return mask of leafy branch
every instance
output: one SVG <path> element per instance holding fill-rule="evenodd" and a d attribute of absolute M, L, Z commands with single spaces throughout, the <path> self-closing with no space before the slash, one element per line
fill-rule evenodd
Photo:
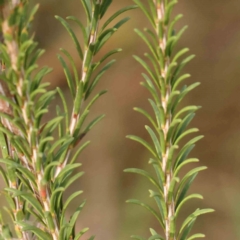
<path fill-rule="evenodd" d="M 19 239 L 28 240 L 32 239 L 57 240 L 79 239 L 88 229 L 86 228 L 79 232 L 75 230 L 76 221 L 86 202 L 81 203 L 68 220 L 65 212 L 73 200 L 83 194 L 81 190 L 73 193 L 63 202 L 63 196 L 66 189 L 84 174 L 78 171 L 81 164 L 76 162 L 79 155 L 90 142 L 81 143 L 82 138 L 102 119 L 104 115 L 99 116 L 83 127 L 92 105 L 107 91 L 102 91 L 93 97 L 92 92 L 102 76 L 115 61 L 112 60 L 99 69 L 108 58 L 122 49 L 118 49 L 108 52 L 99 62 L 94 62 L 94 57 L 111 37 L 129 18 L 124 18 L 116 23 L 113 27 L 109 27 L 110 23 L 124 12 L 137 7 L 131 6 L 120 10 L 113 14 L 100 28 L 99 24 L 111 3 L 111 0 L 85 0 L 81 1 L 87 17 L 87 23 L 85 27 L 75 16 L 71 16 L 66 19 L 78 25 L 82 33 L 84 46 L 82 47 L 79 40 L 68 22 L 59 16 L 55 16 L 66 29 L 72 39 L 82 63 L 80 71 L 69 51 L 62 48 L 61 51 L 64 56 L 57 56 L 63 68 L 72 98 L 72 108 L 70 113 L 63 91 L 59 88 L 49 91 L 48 89 L 49 83 L 42 82 L 43 77 L 52 70 L 47 67 L 39 68 L 36 61 L 44 52 L 37 45 L 29 31 L 30 25 L 39 6 L 30 9 L 28 1 L 22 0 L 18 1 L 1 1 L 1 28 L 4 40 L 0 45 L 1 59 L 0 104 L 0 140 L 3 157 L 0 161 L 6 167 L 0 167 L 0 172 L 7 186 L 4 190 L 9 206 L 6 210 L 10 215 L 15 226 L 15 233 L 8 224 L 1 220 L 0 235 L 2 239 L 12 239 L 16 233 Z M 56 106 L 56 116 L 44 123 L 44 118 L 48 111 L 49 106 L 56 93 L 61 97 L 63 108 Z"/>
<path fill-rule="evenodd" d="M 197 167 L 189 171 L 184 177 L 180 178 L 179 173 L 186 164 L 198 162 L 198 159 L 188 157 L 196 142 L 202 138 L 202 136 L 195 137 L 182 146 L 182 139 L 192 133 L 199 132 L 196 128 L 187 128 L 199 107 L 197 106 L 187 106 L 180 110 L 177 109 L 184 96 L 197 87 L 200 83 L 194 83 L 189 86 L 182 84 L 184 80 L 190 77 L 189 73 L 181 75 L 181 71 L 188 62 L 193 59 L 194 55 L 181 59 L 190 50 L 185 48 L 175 53 L 174 50 L 177 43 L 186 29 L 186 25 L 176 34 L 174 30 L 175 23 L 182 17 L 181 13 L 171 20 L 171 15 L 173 8 L 177 2 L 176 0 L 148 0 L 148 7 L 139 0 L 133 0 L 146 16 L 151 25 L 153 30 L 145 28 L 144 33 L 137 29 L 135 31 L 148 47 L 151 53 L 146 53 L 145 56 L 151 64 L 137 56 L 133 56 L 142 66 L 148 74 L 142 73 L 145 81 L 140 84 L 148 89 L 154 99 L 149 99 L 150 104 L 155 114 L 155 118 L 141 108 L 135 108 L 136 111 L 144 115 L 151 122 L 152 126 L 145 126 L 152 140 L 153 146 L 140 137 L 130 135 L 129 138 L 140 143 L 151 153 L 152 157 L 149 162 L 154 168 L 156 174 L 156 178 L 144 170 L 132 168 L 124 171 L 139 174 L 145 177 L 152 183 L 155 190 L 149 190 L 151 196 L 156 202 L 158 210 L 135 199 L 128 200 L 128 202 L 140 205 L 147 209 L 155 216 L 164 232 L 163 238 L 158 231 L 150 229 L 152 236 L 148 239 L 187 240 L 203 237 L 203 234 L 196 234 L 189 237 L 190 232 L 197 217 L 200 215 L 214 211 L 211 209 L 198 209 L 188 217 L 186 219 L 178 229 L 176 223 L 177 218 L 182 207 L 188 200 L 196 198 L 202 199 L 202 195 L 196 194 L 186 195 L 191 184 L 199 172 L 207 168 L 205 167 Z M 144 238 L 136 236 L 131 236 L 135 239 L 144 239 Z"/>

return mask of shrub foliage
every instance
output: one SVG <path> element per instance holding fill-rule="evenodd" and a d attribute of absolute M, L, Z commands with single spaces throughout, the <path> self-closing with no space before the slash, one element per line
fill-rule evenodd
<path fill-rule="evenodd" d="M 103 75 L 114 62 L 114 60 L 107 61 L 112 55 L 121 51 L 121 49 L 116 49 L 109 52 L 98 61 L 93 60 L 95 56 L 112 36 L 129 18 L 125 18 L 112 24 L 115 19 L 124 12 L 136 7 L 134 6 L 126 7 L 116 12 L 105 21 L 102 20 L 112 1 L 108 0 L 80 0 L 85 11 L 87 22 L 85 27 L 75 16 L 69 16 L 66 20 L 58 16 L 56 18 L 68 32 L 72 40 L 83 66 L 77 66 L 72 56 L 66 49 L 62 48 L 61 53 L 58 57 L 63 68 L 71 95 L 72 108 L 68 107 L 64 92 L 59 88 L 48 90 L 49 83 L 41 81 L 52 70 L 47 67 L 39 68 L 36 62 L 44 52 L 34 40 L 34 36 L 30 31 L 30 27 L 39 6 L 31 8 L 28 0 L 0 0 L 2 41 L 0 45 L 0 59 L 1 63 L 0 88 L 0 139 L 2 154 L 0 172 L 6 184 L 4 192 L 9 206 L 4 208 L 11 218 L 13 224 L 8 224 L 1 219 L 0 238 L 5 240 L 15 238 L 27 240 L 33 239 L 58 240 L 80 239 L 89 228 L 85 228 L 78 233 L 75 228 L 77 219 L 86 201 L 81 202 L 70 218 L 66 216 L 66 211 L 73 200 L 83 193 L 80 189 L 63 199 L 64 193 L 68 187 L 82 176 L 83 172 L 78 170 L 82 165 L 76 162 L 78 156 L 89 143 L 89 141 L 83 143 L 82 139 L 105 115 L 98 116 L 91 121 L 86 121 L 92 106 L 106 91 L 93 94 L 94 89 Z M 61 106 L 56 106 L 56 115 L 46 122 L 45 117 L 52 99 L 58 94 L 62 102 Z M 82 34 L 82 40 L 79 40 L 70 24 L 76 24 Z M 11 226 L 15 226 L 14 230 Z"/>
<path fill-rule="evenodd" d="M 180 109 L 179 105 L 182 100 L 187 94 L 198 86 L 199 82 L 188 85 L 182 83 L 191 76 L 188 74 L 182 74 L 182 70 L 187 63 L 193 59 L 194 55 L 184 57 L 190 49 L 184 48 L 178 51 L 174 51 L 176 45 L 187 27 L 183 27 L 180 31 L 175 32 L 174 28 L 177 21 L 183 17 L 180 14 L 171 19 L 172 11 L 177 2 L 176 0 L 148 0 L 148 7 L 140 0 L 133 0 L 146 16 L 152 27 L 151 29 L 145 28 L 143 32 L 137 29 L 135 31 L 148 47 L 150 52 L 144 54 L 147 60 L 134 56 L 135 59 L 141 64 L 145 71 L 142 75 L 145 81 L 141 83 L 150 93 L 152 97 L 149 101 L 154 113 L 154 117 L 143 109 L 139 108 L 135 108 L 134 110 L 144 115 L 150 122 L 150 126 L 144 126 L 152 139 L 152 144 L 137 136 L 130 135 L 129 138 L 140 143 L 150 152 L 151 156 L 149 162 L 153 167 L 155 171 L 155 176 L 144 170 L 133 168 L 124 171 L 139 174 L 145 177 L 152 183 L 153 189 L 149 189 L 150 197 L 154 199 L 156 203 L 156 208 L 155 208 L 135 199 L 128 200 L 128 202 L 142 206 L 152 213 L 159 223 L 159 229 L 150 229 L 151 236 L 148 240 L 158 239 L 159 240 L 187 240 L 205 237 L 202 233 L 190 235 L 190 232 L 198 216 L 213 211 L 212 209 L 197 209 L 183 221 L 181 225 L 177 227 L 176 222 L 183 206 L 191 199 L 202 199 L 201 194 L 193 194 L 187 195 L 188 189 L 199 172 L 206 169 L 206 167 L 199 166 L 192 169 L 181 178 L 179 174 L 184 166 L 191 163 L 197 163 L 199 159 L 193 158 L 187 158 L 194 147 L 196 142 L 200 140 L 203 136 L 196 136 L 192 138 L 183 145 L 182 140 L 190 134 L 198 132 L 198 128 L 187 128 L 199 107 L 194 105 L 186 106 Z M 137 236 L 131 236 L 135 239 L 143 240 L 144 238 Z M 164 236 L 160 235 L 164 231 Z"/>

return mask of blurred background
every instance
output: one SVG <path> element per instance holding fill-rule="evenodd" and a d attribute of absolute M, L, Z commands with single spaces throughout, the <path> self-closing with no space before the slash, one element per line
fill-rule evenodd
<path fill-rule="evenodd" d="M 206 233 L 206 239 L 226 240 L 231 239 L 240 239 L 240 95 L 240 0 L 186 0 L 180 1 L 173 14 L 183 13 L 184 17 L 177 26 L 178 28 L 187 24 L 189 27 L 179 43 L 177 48 L 188 47 L 196 57 L 184 70 L 192 75 L 190 82 L 201 82 L 201 86 L 187 96 L 183 104 L 194 104 L 202 106 L 191 126 L 198 127 L 205 138 L 199 142 L 190 156 L 200 158 L 200 164 L 208 166 L 208 170 L 200 173 L 192 187 L 191 192 L 200 193 L 204 196 L 204 201 L 190 201 L 182 213 L 182 220 L 191 212 L 200 207 L 207 207 L 214 208 L 216 212 L 199 218 L 193 231 Z M 140 10 L 135 10 L 124 14 L 132 19 L 119 30 L 100 53 L 98 59 L 110 49 L 122 47 L 124 51 L 116 56 L 117 62 L 101 80 L 97 90 L 108 89 L 108 93 L 101 98 L 93 107 L 90 118 L 105 112 L 107 117 L 86 136 L 85 140 L 91 140 L 91 145 L 83 153 L 78 160 L 83 163 L 84 176 L 72 188 L 69 192 L 79 189 L 85 190 L 81 200 L 87 198 L 87 204 L 80 216 L 77 228 L 90 227 L 89 235 L 96 235 L 96 240 L 120 240 L 129 239 L 131 234 L 149 236 L 149 226 L 160 229 L 154 218 L 144 209 L 138 206 L 125 204 L 128 198 L 137 198 L 151 204 L 148 191 L 149 186 L 146 180 L 138 175 L 123 173 L 124 168 L 133 167 L 149 169 L 148 162 L 149 155 L 142 146 L 125 138 L 129 134 L 133 134 L 150 139 L 143 125 L 149 124 L 144 117 L 133 111 L 133 107 L 138 106 L 152 112 L 148 103 L 149 93 L 138 84 L 143 80 L 141 76 L 142 68 L 132 57 L 133 53 L 142 56 L 147 49 L 144 44 L 132 30 L 136 27 L 142 30 L 148 23 Z M 81 66 L 71 40 L 65 30 L 58 21 L 54 19 L 54 15 L 66 16 L 73 15 L 85 22 L 85 17 L 79 0 L 41 0 L 40 9 L 35 19 L 36 39 L 46 51 L 45 55 L 41 58 L 40 65 L 48 65 L 54 69 L 46 80 L 51 81 L 53 87 L 60 86 L 68 94 L 66 82 L 61 66 L 57 59 L 60 46 L 68 49 L 75 58 L 76 62 Z M 122 7 L 132 4 L 132 0 L 114 0 L 108 12 L 108 16 Z M 79 202 L 75 201 L 71 207 L 73 211 Z"/>

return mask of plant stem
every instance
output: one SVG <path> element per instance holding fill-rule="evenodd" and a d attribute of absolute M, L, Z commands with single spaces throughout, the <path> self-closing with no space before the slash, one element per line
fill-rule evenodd
<path fill-rule="evenodd" d="M 99 22 L 100 19 L 99 18 L 95 26 L 95 28 L 92 23 L 91 25 L 91 29 L 90 31 L 88 44 L 85 49 L 84 54 L 82 65 L 81 76 L 81 80 L 84 84 L 86 82 L 87 78 L 88 71 L 91 71 L 91 67 L 93 56 L 91 54 L 90 63 L 89 65 L 86 65 L 86 61 L 88 56 L 90 52 L 90 48 L 96 41 L 98 32 Z M 77 122 L 78 122 L 81 115 L 82 106 L 84 101 L 84 99 L 81 104 L 80 110 L 78 114 L 75 114 L 74 111 L 74 107 L 71 116 L 70 124 L 69 128 L 70 134 L 73 137 L 76 126 Z M 55 177 L 57 177 L 62 170 L 67 164 L 71 155 L 72 147 L 69 147 L 65 157 L 64 161 L 61 165 L 56 168 Z M 95 10 L 93 10 L 92 14 L 92 18 L 94 16 L 95 12 Z M 97 4 L 101 5 L 102 1 L 100 0 L 99 1 Z M 76 94 L 78 91 L 79 86 L 77 86 Z M 74 103 L 76 100 L 75 98 L 75 100 Z"/>
<path fill-rule="evenodd" d="M 170 235 L 170 230 L 171 220 L 174 216 L 175 212 L 175 204 L 172 198 L 169 203 L 168 197 L 170 186 L 172 179 L 172 166 L 170 170 L 167 169 L 167 161 L 169 157 L 170 149 L 172 145 L 171 140 L 167 141 L 167 137 L 171 123 L 172 119 L 171 113 L 169 113 L 167 108 L 171 92 L 171 84 L 167 82 L 167 73 L 169 68 L 170 60 L 168 56 L 164 56 L 164 66 L 161 70 L 161 76 L 164 80 L 165 86 L 164 85 L 165 91 L 165 95 L 161 94 L 161 100 L 162 106 L 164 110 L 165 116 L 165 123 L 162 124 L 162 129 L 164 133 L 165 143 L 165 152 L 163 152 L 162 161 L 162 168 L 165 175 L 164 196 L 167 209 L 167 217 L 165 220 L 165 230 L 166 240 L 176 240 L 175 236 L 172 238 Z M 159 37 L 159 46 L 163 54 L 165 55 L 166 51 L 167 35 L 167 27 L 164 23 L 165 11 L 165 6 L 164 1 L 154 1 L 156 6 L 157 13 L 157 17 L 156 32 Z M 159 31 L 160 27 L 160 23 L 163 30 L 162 37 Z"/>
<path fill-rule="evenodd" d="M 19 219 L 18 220 L 18 215 L 23 215 L 23 204 L 21 198 L 17 196 L 13 198 L 15 204 L 15 208 L 13 212 L 14 219 L 16 222 L 15 229 L 18 236 L 19 237 L 24 240 L 29 240 L 29 238 L 27 232 L 22 231 L 22 227 L 18 224 L 17 223 Z M 9 33 L 10 28 L 8 25 L 8 11 L 5 10 L 9 8 L 11 9 L 11 7 L 7 5 L 3 5 L 1 11 L 1 16 L 3 21 L 2 26 L 2 33 L 4 34 Z M 14 41 L 10 42 L 6 41 L 8 52 L 10 56 L 11 62 L 12 60 L 13 69 L 15 68 L 16 69 L 17 58 L 14 54 L 14 50 L 16 50 L 17 46 L 16 42 Z M 6 102 L 1 100 L 0 103 L 0 111 L 6 114 L 11 115 L 12 115 L 12 110 L 10 104 Z M 3 125 L 5 127 L 14 134 L 20 134 L 20 133 L 7 119 L 3 118 L 1 118 L 1 122 Z M 11 95 L 5 83 L 1 80 L 0 81 L 0 94 L 6 97 L 10 98 L 12 96 Z M 18 179 L 9 178 L 8 181 L 9 187 L 13 189 L 18 190 L 19 188 Z M 11 145 L 10 141 L 6 135 L 6 137 L 7 151 L 9 156 L 14 159 L 14 149 Z M 5 67 L 3 63 L 2 62 L 0 66 L 0 70 L 2 73 L 5 69 Z M 7 172 L 11 172 L 15 170 L 9 169 L 7 166 Z M 21 160 L 25 161 L 26 160 L 23 156 Z M 9 175 L 11 176 L 15 175 L 10 173 Z M 28 168 L 27 162 L 25 162 L 25 163 Z M 3 42 L 4 38 L 2 38 Z M 8 156 L 4 156 L 4 157 L 8 157 Z M 12 5 L 14 5 L 13 2 Z"/>
<path fill-rule="evenodd" d="M 14 70 L 17 76 L 18 81 L 17 82 L 17 90 L 18 94 L 21 98 L 21 104 L 20 102 L 22 113 L 22 118 L 24 122 L 26 127 L 27 139 L 26 139 L 29 145 L 31 150 L 32 162 L 32 167 L 37 179 L 37 191 L 35 188 L 34 193 L 36 190 L 38 195 L 43 206 L 46 212 L 50 212 L 50 197 L 51 195 L 47 184 L 43 185 L 42 181 L 44 176 L 43 165 L 39 170 L 37 165 L 39 144 L 38 139 L 35 132 L 34 125 L 34 116 L 32 115 L 28 116 L 28 107 L 31 101 L 28 92 L 24 93 L 23 90 L 23 81 L 25 74 L 23 67 L 20 71 L 17 66 L 17 61 L 19 54 L 19 48 L 17 40 L 13 38 L 10 42 L 6 40 L 6 45 L 8 53 L 10 56 L 12 69 Z M 59 227 L 58 220 L 55 215 L 52 215 L 53 221 L 55 227 L 55 231 L 48 231 L 52 236 L 53 240 L 59 240 Z M 3 31 L 4 35 L 10 32 L 15 32 L 16 29 L 12 29 L 15 27 L 9 27 L 7 20 L 3 24 Z M 25 164 L 28 169 L 30 169 L 27 160 Z M 16 201 L 17 209 L 21 205 Z M 10 187 L 16 189 L 17 186 L 13 186 L 11 183 Z M 26 240 L 26 233 L 22 233 L 25 235 Z"/>
<path fill-rule="evenodd" d="M 23 211 L 23 203 L 22 203 L 20 198 L 18 197 L 14 197 L 13 199 L 15 204 L 15 208 L 13 212 L 13 215 L 16 222 L 18 219 L 17 217 L 18 213 Z M 3 156 L 6 157 L 11 157 L 11 159 L 14 159 L 14 149 L 12 146 L 7 136 L 6 138 L 7 146 L 3 146 L 7 148 L 7 156 Z M 0 110 L 1 112 L 10 114 L 12 113 L 11 108 L 9 104 L 3 101 L 0 101 Z M 5 118 L 1 118 L 1 122 L 3 126 L 13 133 L 16 131 L 9 121 Z M 8 184 L 10 188 L 17 190 L 19 189 L 18 179 L 13 178 L 9 178 L 8 180 Z M 0 80 L 0 94 L 9 98 L 10 94 L 3 81 Z M 17 225 L 16 223 L 15 229 L 17 233 L 21 238 L 25 240 L 25 239 L 28 240 L 28 236 L 27 233 L 21 231 L 21 226 Z M 8 174 L 12 176 L 12 169 L 7 168 L 7 171 L 11 174 Z"/>

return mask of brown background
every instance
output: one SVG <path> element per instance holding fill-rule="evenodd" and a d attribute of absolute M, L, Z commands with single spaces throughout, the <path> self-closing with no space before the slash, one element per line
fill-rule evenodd
<path fill-rule="evenodd" d="M 189 28 L 179 43 L 179 47 L 189 47 L 196 57 L 188 66 L 185 71 L 192 75 L 191 82 L 196 81 L 202 82 L 199 88 L 186 97 L 184 104 L 190 103 L 203 106 L 194 120 L 192 126 L 198 127 L 205 138 L 198 143 L 191 156 L 200 158 L 201 164 L 208 166 L 208 170 L 200 173 L 190 192 L 201 193 L 205 197 L 204 201 L 191 201 L 182 213 L 182 217 L 199 207 L 213 207 L 217 212 L 199 218 L 194 229 L 195 232 L 204 232 L 207 239 L 225 240 L 232 239 L 240 239 L 240 146 L 240 26 L 240 0 L 181 0 L 175 9 L 175 13 L 183 13 L 184 17 L 178 27 L 187 24 Z M 101 53 L 99 57 L 111 49 L 121 47 L 124 51 L 117 56 L 117 63 L 108 72 L 98 86 L 98 90 L 107 88 L 110 92 L 94 105 L 90 117 L 106 112 L 106 117 L 85 139 L 91 139 L 92 143 L 80 157 L 79 161 L 83 163 L 83 168 L 86 173 L 72 188 L 70 192 L 79 188 L 84 190 L 83 199 L 87 198 L 87 204 L 79 218 L 79 228 L 90 227 L 90 234 L 96 235 L 96 240 L 121 240 L 128 239 L 131 234 L 149 236 L 148 228 L 152 225 L 157 231 L 159 228 L 155 220 L 145 209 L 124 203 L 129 198 L 137 198 L 151 203 L 148 197 L 148 186 L 146 180 L 132 174 L 123 173 L 123 169 L 130 167 L 141 167 L 149 169 L 147 152 L 139 145 L 125 138 L 126 134 L 135 134 L 149 139 L 143 125 L 148 124 L 146 119 L 131 109 L 135 106 L 142 107 L 151 111 L 147 100 L 150 96 L 146 90 L 140 86 L 142 68 L 132 58 L 133 53 L 141 56 L 146 51 L 146 47 L 133 31 L 135 27 L 142 28 L 149 25 L 140 10 L 135 10 L 124 14 L 132 19 L 118 31 Z M 40 42 L 40 46 L 47 50 L 45 55 L 41 58 L 40 65 L 47 65 L 54 68 L 48 79 L 54 88 L 57 84 L 67 91 L 66 82 L 59 62 L 56 56 L 60 47 L 65 47 L 71 52 L 80 66 L 77 56 L 69 36 L 58 21 L 53 18 L 55 14 L 65 17 L 69 15 L 75 15 L 84 21 L 85 17 L 79 0 L 42 0 L 40 9 L 35 20 L 36 39 Z M 132 4 L 131 0 L 114 0 L 108 14 L 122 7 Z M 72 205 L 72 210 L 77 206 L 78 202 Z"/>

